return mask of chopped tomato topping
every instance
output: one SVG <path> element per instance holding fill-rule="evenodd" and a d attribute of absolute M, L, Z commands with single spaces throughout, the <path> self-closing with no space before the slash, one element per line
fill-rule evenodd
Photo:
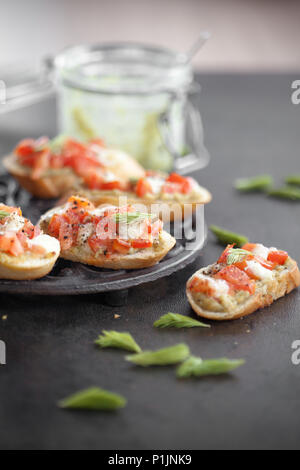
<path fill-rule="evenodd" d="M 16 155 L 23 157 L 29 156 L 34 152 L 35 148 L 35 143 L 34 139 L 24 139 L 18 144 L 15 150 Z"/>
<path fill-rule="evenodd" d="M 256 248 L 257 244 L 253 243 L 247 243 L 241 248 L 247 251 L 250 251 L 251 252 Z"/>
<path fill-rule="evenodd" d="M 70 249 L 73 245 L 73 244 L 75 237 L 75 233 L 77 237 L 78 231 L 74 230 L 74 227 L 70 224 L 64 221 L 60 226 L 59 231 L 59 240 L 61 247 L 62 250 L 66 250 Z"/>
<path fill-rule="evenodd" d="M 213 297 L 215 293 L 215 292 L 208 279 L 201 279 L 197 277 L 193 277 L 188 285 L 188 289 L 189 289 L 194 292 L 198 293 L 200 292 L 208 296 Z"/>
<path fill-rule="evenodd" d="M 236 290 L 243 290 L 247 291 L 251 294 L 255 294 L 256 286 L 255 281 L 251 280 L 247 274 L 243 271 L 233 265 L 231 265 L 224 268 L 220 271 L 214 276 L 215 278 L 222 279 L 228 282 L 230 286 L 231 286 Z"/>
<path fill-rule="evenodd" d="M 18 256 L 24 253 L 24 249 L 21 242 L 18 238 L 16 233 L 12 232 L 7 232 L 7 233 L 0 235 L 0 250 L 5 252 L 14 256 Z"/>
<path fill-rule="evenodd" d="M 276 267 L 277 263 L 274 263 L 270 261 L 268 261 L 261 257 L 262 256 L 255 255 L 254 258 L 254 260 L 261 264 L 265 269 L 272 270 Z"/>
<path fill-rule="evenodd" d="M 234 244 L 230 245 L 228 245 L 221 255 L 218 260 L 218 263 L 226 263 L 228 254 L 231 249 L 236 245 Z"/>
<path fill-rule="evenodd" d="M 268 261 L 275 263 L 279 265 L 284 265 L 289 256 L 287 252 L 280 250 L 276 250 L 278 251 L 271 251 L 268 256 Z"/>
<path fill-rule="evenodd" d="M 146 178 L 141 178 L 138 182 L 136 188 L 136 194 L 140 197 L 142 198 L 143 197 L 147 194 L 152 194 L 152 187 L 150 183 L 148 182 Z"/>
<path fill-rule="evenodd" d="M 176 173 L 171 173 L 166 180 L 166 184 L 164 186 L 163 191 L 168 193 L 177 192 L 185 194 L 190 193 L 193 188 L 194 182 L 193 184 L 193 179 L 189 177 L 184 177 Z M 170 183 L 172 184 L 167 184 Z"/>
<path fill-rule="evenodd" d="M 145 239 L 146 240 L 140 239 L 136 239 L 138 240 L 132 240 L 131 243 L 132 247 L 136 249 L 142 249 L 152 247 L 153 243 L 149 238 L 149 240 Z"/>
<path fill-rule="evenodd" d="M 131 247 L 131 245 L 128 241 L 120 239 L 115 239 L 113 242 L 113 250 L 119 253 L 123 254 L 127 254 Z"/>

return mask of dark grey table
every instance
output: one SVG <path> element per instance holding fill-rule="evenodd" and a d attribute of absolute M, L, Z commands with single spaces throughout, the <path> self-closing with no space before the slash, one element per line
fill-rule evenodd
<path fill-rule="evenodd" d="M 211 238 L 203 254 L 194 265 L 168 278 L 131 290 L 127 307 L 115 308 L 103 305 L 99 297 L 18 298 L 13 296 L 1 296 L 0 314 L 9 316 L 6 321 L 0 321 L 0 338 L 7 343 L 7 366 L 0 366 L 0 448 L 76 449 L 117 449 L 292 448 L 300 447 L 300 368 L 291 364 L 291 343 L 300 337 L 300 294 L 296 292 L 272 306 L 245 319 L 227 323 L 213 323 L 211 329 L 155 331 L 152 322 L 168 310 L 191 315 L 184 293 L 185 280 L 199 267 L 214 261 L 221 251 Z M 261 195 L 240 196 L 231 188 L 234 180 L 238 176 L 272 173 L 279 184 L 286 174 L 300 170 L 299 151 L 299 134 L 300 108 L 290 103 L 290 85 L 297 75 L 285 76 L 207 76 L 200 77 L 203 88 L 200 104 L 206 131 L 206 142 L 212 156 L 211 165 L 196 177 L 213 192 L 214 199 L 206 211 L 207 222 L 221 225 L 248 235 L 251 240 L 284 248 L 299 260 L 299 222 L 300 208 L 298 204 L 269 199 Z M 92 344 L 101 329 L 129 330 L 144 348 L 156 348 L 186 341 L 194 354 L 207 358 L 223 356 L 246 359 L 247 364 L 230 376 L 183 382 L 175 380 L 173 368 L 138 369 L 123 361 L 123 353 L 116 351 L 99 351 Z M 3 154 L 20 138 L 28 134 L 55 134 L 54 102 L 49 102 L 0 118 L 0 149 Z M 60 411 L 56 406 L 56 401 L 72 392 L 91 385 L 98 385 L 124 394 L 129 400 L 127 408 L 115 414 L 104 414 Z M 117 320 L 113 318 L 116 313 L 122 316 Z"/>

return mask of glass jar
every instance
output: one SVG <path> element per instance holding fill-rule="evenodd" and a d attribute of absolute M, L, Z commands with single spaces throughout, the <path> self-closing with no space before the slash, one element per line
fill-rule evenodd
<path fill-rule="evenodd" d="M 199 92 L 200 88 L 194 81 L 193 71 L 185 56 L 165 48 L 148 46 L 131 43 L 116 43 L 87 46 L 77 46 L 66 49 L 49 62 L 48 74 L 43 68 L 43 76 L 47 78 L 52 74 L 57 87 L 58 97 L 58 123 L 60 132 L 82 139 L 102 137 L 108 146 L 119 148 L 134 156 L 145 168 L 167 171 L 174 169 L 183 174 L 206 166 L 209 160 L 209 155 L 203 143 L 203 130 L 199 111 L 192 103 L 192 95 Z"/>

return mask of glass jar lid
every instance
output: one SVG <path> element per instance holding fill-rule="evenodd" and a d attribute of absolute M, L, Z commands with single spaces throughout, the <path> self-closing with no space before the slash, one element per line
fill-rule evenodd
<path fill-rule="evenodd" d="M 187 89 L 193 81 L 193 74 L 192 69 L 185 56 L 169 49 L 133 43 L 115 43 L 86 46 L 78 46 L 66 49 L 57 56 L 54 61 L 58 79 L 63 81 L 63 85 L 91 92 L 133 94 L 150 94 L 163 91 L 176 92 Z"/>

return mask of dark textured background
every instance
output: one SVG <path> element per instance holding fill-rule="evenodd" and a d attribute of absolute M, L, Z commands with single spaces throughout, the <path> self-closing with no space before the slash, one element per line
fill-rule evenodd
<path fill-rule="evenodd" d="M 5 449 L 20 448 L 148 449 L 257 448 L 298 448 L 300 436 L 300 368 L 291 364 L 291 343 L 300 337 L 299 293 L 295 292 L 271 307 L 236 322 L 213 324 L 211 330 L 202 329 L 157 331 L 152 328 L 153 321 L 168 311 L 191 314 L 184 293 L 185 280 L 198 268 L 215 260 L 221 249 L 210 239 L 204 253 L 194 265 L 166 279 L 130 291 L 128 306 L 114 308 L 101 304 L 101 297 L 18 298 L 13 296 L 1 296 L 0 315 L 9 315 L 6 321 L 0 321 L 0 338 L 7 343 L 7 366 L 0 366 L 0 447 Z M 200 78 L 203 88 L 200 103 L 206 131 L 206 142 L 212 156 L 211 165 L 196 177 L 213 192 L 214 200 L 206 209 L 207 222 L 221 225 L 248 235 L 251 240 L 284 248 L 299 261 L 299 204 L 275 200 L 259 195 L 240 196 L 231 188 L 235 177 L 271 172 L 279 183 L 286 174 L 300 170 L 299 153 L 299 107 L 291 105 L 290 84 L 298 76 L 205 76 Z M 93 345 L 93 341 L 102 328 L 130 331 L 143 348 L 157 348 L 183 341 L 191 347 L 192 352 L 205 358 L 223 356 L 246 359 L 247 364 L 230 376 L 192 381 L 177 381 L 172 368 L 138 369 L 125 362 L 121 351 L 99 351 Z M 55 134 L 55 105 L 50 102 L 0 118 L 0 151 L 4 154 L 25 134 Z M 124 394 L 129 399 L 128 407 L 114 414 L 60 411 L 56 406 L 56 401 L 72 392 L 91 385 L 98 385 Z M 114 319 L 115 312 L 122 316 L 119 320 Z"/>

